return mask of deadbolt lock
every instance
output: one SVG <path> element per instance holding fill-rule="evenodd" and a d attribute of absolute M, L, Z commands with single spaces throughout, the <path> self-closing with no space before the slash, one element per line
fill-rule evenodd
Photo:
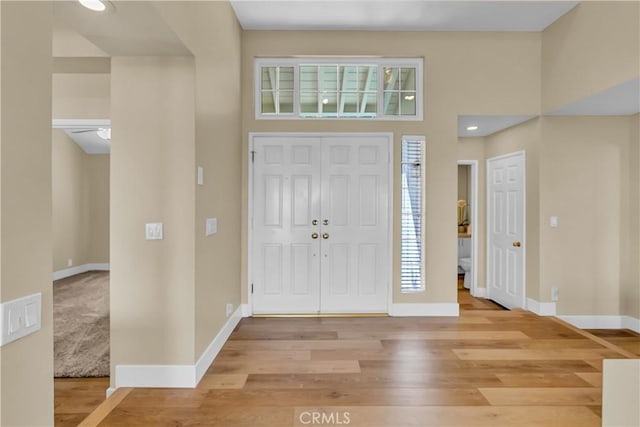
<path fill-rule="evenodd" d="M 329 223 L 330 222 L 326 219 L 323 220 L 323 225 L 328 225 Z"/>
<path fill-rule="evenodd" d="M 319 220 L 315 219 L 313 220 L 312 221 L 312 225 L 316 226 L 318 225 L 318 221 Z"/>

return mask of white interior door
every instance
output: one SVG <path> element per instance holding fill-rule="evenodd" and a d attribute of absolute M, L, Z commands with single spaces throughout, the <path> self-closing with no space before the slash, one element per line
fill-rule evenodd
<path fill-rule="evenodd" d="M 256 136 L 254 140 L 254 168 L 252 250 L 253 311 L 257 314 L 308 313 L 387 313 L 390 275 L 389 202 L 389 138 L 385 136 L 324 136 L 320 137 Z"/>
<path fill-rule="evenodd" d="M 524 182 L 525 170 L 524 153 L 520 152 L 509 155 L 487 160 L 488 216 L 488 288 L 489 298 L 510 309 L 524 307 Z"/>
<path fill-rule="evenodd" d="M 253 280 L 253 310 L 255 314 L 276 313 L 316 313 L 320 310 L 319 294 L 320 272 L 320 242 L 318 227 L 312 223 L 318 220 L 320 212 L 320 139 L 307 137 L 290 138 L 262 137 L 254 143 L 253 224 L 252 244 Z"/>

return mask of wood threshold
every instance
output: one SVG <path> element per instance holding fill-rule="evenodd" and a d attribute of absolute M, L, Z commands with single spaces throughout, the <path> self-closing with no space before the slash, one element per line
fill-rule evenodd
<path fill-rule="evenodd" d="M 116 389 L 112 395 L 108 399 L 103 402 L 90 414 L 80 423 L 78 427 L 94 427 L 101 423 L 122 401 L 134 388 L 124 387 Z"/>

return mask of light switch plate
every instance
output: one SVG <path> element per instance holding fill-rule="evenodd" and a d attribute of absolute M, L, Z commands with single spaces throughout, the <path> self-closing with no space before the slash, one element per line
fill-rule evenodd
<path fill-rule="evenodd" d="M 145 223 L 145 236 L 146 240 L 163 240 L 163 223 Z"/>
<path fill-rule="evenodd" d="M 0 329 L 1 333 L 0 340 L 0 346 L 7 344 L 41 329 L 41 293 L 35 294 L 9 301 L 0 304 Z"/>
<path fill-rule="evenodd" d="M 555 228 L 559 227 L 558 226 L 558 217 L 556 216 L 551 216 L 550 219 L 550 227 Z"/>
<path fill-rule="evenodd" d="M 209 236 L 214 234 L 217 233 L 217 218 L 207 218 L 206 221 L 205 236 Z"/>

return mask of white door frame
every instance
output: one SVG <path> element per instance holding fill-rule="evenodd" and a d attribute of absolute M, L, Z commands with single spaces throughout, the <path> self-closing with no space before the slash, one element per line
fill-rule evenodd
<path fill-rule="evenodd" d="M 521 308 L 526 309 L 527 292 L 526 291 L 526 257 L 527 253 L 526 234 L 526 204 L 527 200 L 526 181 L 526 152 L 523 150 L 514 152 L 486 159 L 486 179 L 485 183 L 486 191 L 486 219 L 485 223 L 486 237 L 486 291 L 486 297 L 490 298 L 490 290 L 489 281 L 491 269 L 490 264 L 490 256 L 489 254 L 491 245 L 490 226 L 490 193 L 489 189 L 490 181 L 490 172 L 489 163 L 492 161 L 521 156 L 523 163 L 523 178 L 522 182 L 523 186 L 523 198 L 522 251 L 523 262 L 522 275 L 522 283 L 523 291 L 521 304 Z"/>
<path fill-rule="evenodd" d="M 478 240 L 477 235 L 479 227 L 478 208 L 479 201 L 478 192 L 478 160 L 458 160 L 458 166 L 470 166 L 471 176 L 471 208 L 470 217 L 472 226 L 471 239 L 472 278 L 471 282 L 470 291 L 471 295 L 477 297 L 484 297 L 484 291 L 481 295 L 478 291 Z"/>
<path fill-rule="evenodd" d="M 242 314 L 250 317 L 253 313 L 253 300 L 252 289 L 253 277 L 252 273 L 253 269 L 252 251 L 253 219 L 254 178 L 253 165 L 254 141 L 256 137 L 281 137 L 285 138 L 296 137 L 321 137 L 325 136 L 338 137 L 364 137 L 369 136 L 386 137 L 388 144 L 388 160 L 389 164 L 388 173 L 389 200 L 388 207 L 388 240 L 389 244 L 388 263 L 388 298 L 387 313 L 393 302 L 393 269 L 394 243 L 393 239 L 394 209 L 394 174 L 395 170 L 393 158 L 394 149 L 394 135 L 390 132 L 381 132 L 377 133 L 371 132 L 360 133 L 330 132 L 250 132 L 248 142 L 248 154 L 247 159 L 248 169 L 247 234 L 247 247 L 246 251 L 247 261 L 247 309 Z"/>

